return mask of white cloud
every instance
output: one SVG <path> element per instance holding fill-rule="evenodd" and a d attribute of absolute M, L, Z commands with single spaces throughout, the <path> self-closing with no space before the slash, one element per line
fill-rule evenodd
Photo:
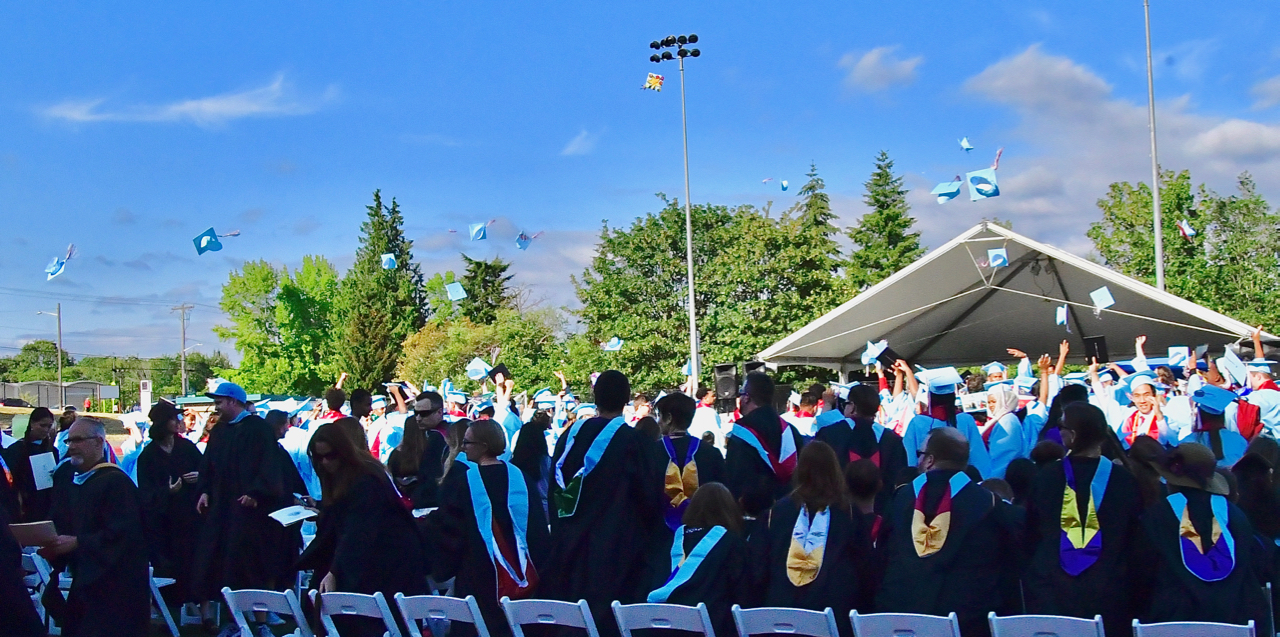
<path fill-rule="evenodd" d="M 1080 254 L 1088 253 L 1092 246 L 1085 235 L 1090 223 L 1101 218 L 1095 202 L 1106 194 L 1111 183 L 1122 181 L 1149 183 L 1151 175 L 1146 100 L 1133 101 L 1116 96 L 1109 81 L 1074 60 L 1031 46 L 976 73 L 964 83 L 964 91 L 997 110 L 1008 109 L 994 118 L 998 124 L 984 134 L 984 149 L 1007 146 L 1000 165 L 1001 197 L 977 202 L 968 201 L 967 191 L 946 205 L 938 205 L 928 190 L 956 172 L 980 167 L 980 163 L 948 165 L 927 175 L 905 174 L 910 200 L 926 243 L 934 248 L 985 217 L 1012 220 L 1017 231 Z M 1234 193 L 1236 175 L 1247 170 L 1256 175 L 1280 174 L 1280 126 L 1198 111 L 1189 95 L 1157 104 L 1160 162 L 1166 169 L 1190 169 L 1194 183 L 1203 183 L 1223 194 Z M 863 210 L 860 202 L 833 200 L 833 205 L 849 224 Z M 1259 184 L 1268 200 L 1280 200 L 1280 192 L 1267 192 L 1277 187 L 1265 181 Z"/>
<path fill-rule="evenodd" d="M 1251 93 L 1255 98 L 1254 109 L 1265 109 L 1280 105 L 1280 75 L 1267 79 L 1259 82 L 1252 87 Z"/>
<path fill-rule="evenodd" d="M 247 117 L 266 117 L 308 114 L 315 111 L 323 103 L 337 97 L 337 89 L 331 85 L 320 98 L 304 99 L 294 96 L 282 73 L 266 86 L 207 97 L 182 100 L 166 104 L 128 106 L 115 109 L 105 108 L 106 98 L 79 100 L 68 100 L 44 108 L 39 111 L 44 117 L 75 123 L 116 122 L 175 122 L 188 121 L 205 127 Z"/>
<path fill-rule="evenodd" d="M 916 78 L 916 69 L 923 61 L 923 56 L 918 56 L 907 59 L 897 59 L 894 54 L 899 47 L 895 46 L 876 47 L 860 56 L 853 53 L 846 53 L 838 63 L 839 67 L 848 71 L 844 81 L 845 86 L 851 89 L 873 92 L 882 91 L 892 86 L 911 83 Z"/>
<path fill-rule="evenodd" d="M 582 129 L 580 133 L 568 142 L 561 152 L 561 156 L 567 156 L 586 155 L 592 153 L 598 140 L 598 135 L 589 133 L 586 129 Z"/>

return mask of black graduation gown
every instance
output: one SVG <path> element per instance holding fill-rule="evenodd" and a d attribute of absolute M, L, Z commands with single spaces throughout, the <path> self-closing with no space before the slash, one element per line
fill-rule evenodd
<path fill-rule="evenodd" d="M 63 636 L 76 637 L 80 635 L 133 637 L 149 634 L 150 596 L 147 550 L 137 487 L 123 471 L 113 465 L 100 468 L 79 486 L 71 482 L 73 472 L 60 472 L 54 477 L 67 483 L 57 494 L 51 512 L 59 534 L 75 536 L 79 545 L 76 550 L 53 561 L 55 571 L 68 565 L 73 580 L 67 596 L 62 624 Z"/>
<path fill-rule="evenodd" d="M 851 461 L 858 459 L 874 459 L 877 453 L 882 483 L 882 490 L 876 500 L 875 507 L 877 512 L 883 512 L 887 506 L 894 490 L 895 481 L 898 475 L 909 464 L 901 436 L 891 430 L 885 429 L 877 443 L 872 419 L 858 420 L 846 419 L 823 427 L 816 432 L 814 438 L 831 445 L 843 469 Z"/>
<path fill-rule="evenodd" d="M 914 613 L 944 616 L 953 611 L 957 613 L 961 631 L 966 637 L 989 635 L 987 613 L 1002 609 L 1001 591 L 1002 569 L 1009 556 L 1011 537 L 1009 522 L 996 506 L 995 497 L 977 484 L 971 482 L 952 496 L 950 528 L 945 543 L 937 553 L 921 558 L 915 551 L 911 527 L 915 498 L 912 485 L 904 485 L 896 491 L 884 520 L 888 561 L 885 577 L 876 599 L 876 612 Z M 958 472 L 950 470 L 936 470 L 927 473 L 925 510 L 926 520 L 931 522 L 950 478 Z"/>
<path fill-rule="evenodd" d="M 60 459 L 57 450 L 50 441 L 31 442 L 23 438 L 1 452 L 13 475 L 14 486 L 20 502 L 21 515 L 18 522 L 31 522 L 48 520 L 52 499 L 52 489 L 36 490 L 30 456 L 52 452 L 56 461 Z"/>
<path fill-rule="evenodd" d="M 541 594 L 548 598 L 574 602 L 586 599 L 603 635 L 617 635 L 616 623 L 612 621 L 611 602 L 634 603 L 647 594 L 646 558 L 649 524 L 660 512 L 661 493 L 655 486 L 646 439 L 632 428 L 624 425 L 616 433 L 591 473 L 583 480 L 575 512 L 569 517 L 560 517 L 554 505 L 561 489 L 555 478 L 555 461 L 564 456 L 563 475 L 568 481 L 582 468 L 585 453 L 610 420 L 598 417 L 584 421 L 570 452 L 565 455 L 568 432 L 558 440 L 552 468 L 552 483 L 549 490 L 551 546 L 546 568 L 542 573 Z"/>
<path fill-rule="evenodd" d="M 547 449 L 545 434 L 546 426 L 534 422 L 524 423 L 518 433 L 517 441 L 510 461 L 523 472 L 527 481 L 535 487 L 536 498 L 542 508 L 544 520 L 548 513 L 547 493 L 550 482 L 550 456 Z"/>
<path fill-rule="evenodd" d="M 773 502 L 789 493 L 792 487 L 789 479 L 780 479 L 769 464 L 760 455 L 756 448 L 736 436 L 730 436 L 726 444 L 726 485 L 735 497 L 741 499 L 745 498 L 757 502 Z M 759 434 L 761 446 L 776 456 L 781 445 L 782 431 L 778 414 L 770 407 L 760 407 L 740 419 L 739 423 Z M 793 437 L 797 454 L 804 443 L 803 439 L 794 427 L 788 427 L 786 432 Z"/>
<path fill-rule="evenodd" d="M 156 576 L 175 578 L 175 585 L 161 589 L 171 603 L 202 601 L 191 588 L 191 572 L 194 562 L 195 541 L 201 520 L 195 506 L 199 497 L 196 484 L 184 483 L 176 493 L 170 493 L 169 484 L 189 472 L 198 471 L 202 460 L 202 455 L 194 443 L 180 436 L 175 436 L 171 451 L 165 452 L 159 444 L 153 441 L 146 445 L 139 455 L 137 463 L 137 479 L 149 555 Z"/>
<path fill-rule="evenodd" d="M 657 488 L 664 496 L 662 509 L 654 520 L 649 521 L 650 533 L 650 554 L 647 560 L 650 572 L 649 578 L 654 588 L 664 583 L 670 574 L 669 557 L 675 532 L 666 524 L 665 517 L 667 499 L 665 493 L 665 481 L 666 471 L 671 460 L 663 442 L 659 440 L 648 445 L 653 464 L 651 471 L 657 482 Z M 694 455 L 693 460 L 697 468 L 699 485 L 715 482 L 725 483 L 725 459 L 713 445 L 700 444 Z M 670 437 L 675 453 L 677 466 L 683 472 L 687 452 L 693 438 L 687 435 Z"/>
<path fill-rule="evenodd" d="M 1228 527 L 1235 539 L 1235 567 L 1225 579 L 1215 582 L 1205 582 L 1194 575 L 1184 566 L 1180 544 L 1180 512 L 1176 514 L 1166 500 L 1162 499 L 1146 509 L 1143 516 L 1144 540 L 1154 548 L 1153 560 L 1148 568 L 1154 572 L 1153 595 L 1150 609 L 1139 617 L 1145 622 L 1193 621 L 1244 624 L 1253 619 L 1259 627 L 1266 627 L 1265 597 L 1255 576 L 1256 568 L 1254 561 L 1259 554 L 1255 543 L 1252 525 L 1242 510 L 1232 503 L 1228 503 Z M 1184 489 L 1180 491 L 1186 497 L 1192 523 L 1198 532 L 1207 537 L 1212 521 L 1209 493 L 1200 490 Z"/>
<path fill-rule="evenodd" d="M 11 520 L 6 511 L 0 506 L 0 634 L 16 637 L 43 637 L 47 634 L 23 583 L 22 548 L 8 528 Z"/>
<path fill-rule="evenodd" d="M 200 470 L 199 493 L 209 494 L 209 508 L 205 515 L 196 552 L 196 565 L 193 576 L 197 592 L 205 599 L 218 599 L 223 585 L 235 589 L 268 588 L 277 574 L 279 543 L 274 532 L 280 525 L 268 516 L 285 491 L 280 464 L 277 460 L 278 439 L 273 428 L 257 415 L 247 415 L 237 422 L 221 421 L 211 432 Z M 242 506 L 237 500 L 245 494 L 254 499 L 257 507 Z"/>
<path fill-rule="evenodd" d="M 870 544 L 866 557 L 862 561 L 859 582 L 859 601 L 857 607 L 860 613 L 870 613 L 875 612 L 874 602 L 876 593 L 884 577 L 887 561 L 885 543 L 885 525 L 883 513 L 860 513 L 862 524 L 867 533 Z"/>
<path fill-rule="evenodd" d="M 437 429 L 427 430 L 427 443 L 414 474 L 400 470 L 399 455 L 403 453 L 403 444 L 392 451 L 387 460 L 387 465 L 392 475 L 396 480 L 399 491 L 410 498 L 414 509 L 438 507 L 438 489 L 444 470 L 444 461 L 448 452 L 448 445 L 443 435 Z M 415 426 L 414 420 L 410 419 L 406 422 L 405 427 Z M 407 484 L 401 484 L 406 478 L 414 478 Z"/>
<path fill-rule="evenodd" d="M 491 635 L 499 636 L 512 634 L 498 600 L 495 567 L 478 528 L 466 473 L 477 470 L 460 464 L 451 468 L 441 488 L 441 507 L 428 516 L 440 542 L 433 564 L 433 577 L 439 582 L 455 577 L 454 590 L 456 596 L 474 595 Z M 511 547 L 515 546 L 512 522 L 508 506 L 508 468 L 504 463 L 479 467 L 480 476 L 491 503 L 493 519 Z M 544 514 L 539 504 L 535 485 L 525 480 L 529 501 L 526 537 L 533 569 L 540 577 L 550 546 L 550 539 Z M 465 631 L 458 636 L 474 634 L 474 629 L 469 625 L 454 627 Z M 539 597 L 538 590 L 535 586 L 530 596 Z"/>
<path fill-rule="evenodd" d="M 674 589 L 667 598 L 666 603 L 690 606 L 696 606 L 700 601 L 706 604 L 716 635 L 730 637 L 737 634 L 731 612 L 732 604 L 740 604 L 749 597 L 752 586 L 747 567 L 748 554 L 746 544 L 741 535 L 728 530 L 688 580 Z M 686 528 L 683 545 L 684 554 L 688 555 L 706 535 L 710 529 L 692 529 Z M 671 570 L 669 545 L 664 564 L 670 577 Z"/>
<path fill-rule="evenodd" d="M 861 516 L 853 518 L 848 510 L 831 509 L 827 540 L 820 569 L 815 581 L 797 588 L 787 576 L 787 560 L 794 528 L 799 515 L 810 515 L 789 497 L 779 501 L 772 509 L 768 529 L 768 581 L 764 602 L 766 607 L 786 607 L 822 611 L 829 607 L 834 610 L 842 634 L 852 634 L 848 621 L 849 611 L 858 604 L 859 581 L 870 538 L 862 524 Z"/>
<path fill-rule="evenodd" d="M 1026 541 L 1030 560 L 1024 575 L 1024 590 L 1028 613 L 1077 617 L 1090 619 L 1099 614 L 1103 616 L 1108 634 L 1124 634 L 1131 630 L 1132 619 L 1136 616 L 1130 579 L 1130 570 L 1141 535 L 1140 518 L 1142 503 L 1136 480 L 1126 468 L 1118 464 L 1113 465 L 1101 507 L 1096 509 L 1102 542 L 1098 561 L 1077 576 L 1070 576 L 1061 566 L 1060 550 L 1062 537 L 1061 514 L 1066 479 L 1061 461 L 1055 461 L 1041 470 L 1033 482 L 1027 508 Z M 1081 522 L 1085 520 L 1087 499 L 1093 496 L 1091 484 L 1099 465 L 1099 459 L 1071 457 L 1078 492 L 1077 500 Z"/>

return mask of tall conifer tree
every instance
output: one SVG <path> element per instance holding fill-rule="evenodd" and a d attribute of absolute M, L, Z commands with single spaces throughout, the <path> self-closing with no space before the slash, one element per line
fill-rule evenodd
<path fill-rule="evenodd" d="M 875 160 L 875 169 L 865 185 L 864 201 L 869 209 L 847 233 L 854 246 L 846 269 L 850 285 L 857 291 L 874 284 L 912 263 L 925 253 L 920 244 L 920 232 L 910 232 L 916 220 L 909 215 L 910 207 L 906 200 L 907 191 L 903 186 L 903 179 L 893 173 L 893 162 L 885 151 L 881 150 Z"/>

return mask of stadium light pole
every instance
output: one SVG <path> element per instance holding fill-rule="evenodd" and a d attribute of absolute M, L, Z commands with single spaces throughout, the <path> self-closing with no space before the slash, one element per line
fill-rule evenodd
<path fill-rule="evenodd" d="M 63 354 L 62 333 L 62 315 L 59 302 L 54 313 L 39 311 L 36 314 L 43 315 L 57 316 L 57 349 L 58 381 L 60 392 L 60 408 L 66 408 L 65 391 L 65 386 L 63 382 L 63 369 L 62 358 Z"/>
<path fill-rule="evenodd" d="M 688 306 L 690 341 L 690 371 L 694 380 L 691 392 L 696 393 L 697 380 L 700 376 L 700 363 L 698 355 L 698 334 L 696 323 L 695 288 L 690 194 L 687 127 L 685 93 L 684 58 L 689 57 L 700 57 L 700 49 L 685 49 L 686 45 L 696 44 L 699 38 L 696 34 L 672 36 L 651 42 L 650 48 L 660 52 L 650 55 L 650 61 L 657 63 L 674 59 L 678 60 L 681 86 L 681 105 L 682 123 L 685 197 L 688 298 Z M 676 53 L 666 50 L 672 47 L 676 47 Z"/>
<path fill-rule="evenodd" d="M 1152 169 L 1153 220 L 1155 256 L 1156 287 L 1163 292 L 1165 288 L 1162 216 L 1159 177 L 1159 167 L 1157 151 L 1155 110 L 1149 0 L 1144 0 L 1147 70 L 1149 105 L 1150 152 Z"/>

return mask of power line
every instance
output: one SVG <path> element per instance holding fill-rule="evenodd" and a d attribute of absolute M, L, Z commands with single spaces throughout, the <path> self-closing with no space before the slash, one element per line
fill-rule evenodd
<path fill-rule="evenodd" d="M 42 299 L 59 300 L 66 302 L 77 302 L 166 307 L 171 307 L 176 301 L 136 299 L 137 298 L 105 296 L 20 289 L 21 288 L 0 287 L 0 296 L 15 296 Z M 199 303 L 191 303 L 191 305 L 221 311 L 220 307 L 214 305 Z"/>

